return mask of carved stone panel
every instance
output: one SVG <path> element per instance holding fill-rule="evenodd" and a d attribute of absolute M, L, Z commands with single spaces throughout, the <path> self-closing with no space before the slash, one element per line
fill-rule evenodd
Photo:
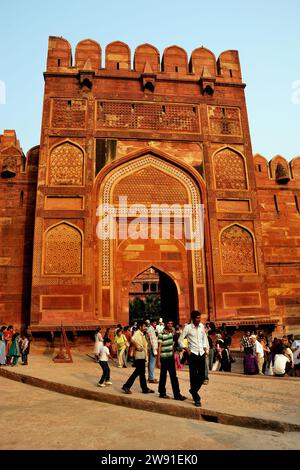
<path fill-rule="evenodd" d="M 81 274 L 82 270 L 82 240 L 81 233 L 75 228 L 66 223 L 62 223 L 55 226 L 48 231 L 45 238 L 45 249 L 44 272 L 46 274 Z"/>
<path fill-rule="evenodd" d="M 256 267 L 253 238 L 249 231 L 237 225 L 232 225 L 223 231 L 221 237 L 221 248 L 222 268 L 223 274 L 246 273 L 256 273 Z"/>
<path fill-rule="evenodd" d="M 76 146 L 69 143 L 65 143 L 58 146 L 53 149 L 50 155 L 49 164 L 49 176 L 48 181 L 50 186 L 67 185 L 83 185 L 83 164 L 84 160 L 83 151 Z"/>
<path fill-rule="evenodd" d="M 109 128 L 141 130 L 159 130 L 185 132 L 200 132 L 198 109 L 197 106 L 178 104 L 145 103 L 129 102 L 107 101 L 101 102 L 97 101 L 97 121 L 96 125 L 97 129 L 105 128 Z"/>
<path fill-rule="evenodd" d="M 66 129 L 81 129 L 86 127 L 87 100 L 83 99 L 67 99 L 55 98 L 52 100 L 51 115 L 51 125 L 53 128 Z"/>
<path fill-rule="evenodd" d="M 208 106 L 208 114 L 210 130 L 210 133 L 216 135 L 227 135 L 242 136 L 242 129 L 241 124 L 240 109 L 236 107 Z"/>
<path fill-rule="evenodd" d="M 238 153 L 234 151 L 229 148 L 225 148 L 214 155 L 214 162 L 213 160 L 215 177 L 216 189 L 237 189 L 235 190 L 247 189 L 247 180 L 244 160 L 242 156 Z"/>

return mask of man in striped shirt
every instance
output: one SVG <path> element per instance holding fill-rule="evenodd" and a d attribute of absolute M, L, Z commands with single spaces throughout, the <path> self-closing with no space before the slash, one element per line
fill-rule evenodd
<path fill-rule="evenodd" d="M 157 365 L 160 369 L 160 374 L 159 385 L 158 389 L 160 398 L 170 398 L 166 393 L 166 388 L 167 372 L 169 372 L 174 399 L 182 401 L 186 399 L 186 397 L 182 396 L 180 392 L 179 384 L 176 372 L 173 346 L 174 342 L 173 337 L 173 321 L 168 321 L 163 331 L 159 334 L 158 339 L 158 346 Z"/>

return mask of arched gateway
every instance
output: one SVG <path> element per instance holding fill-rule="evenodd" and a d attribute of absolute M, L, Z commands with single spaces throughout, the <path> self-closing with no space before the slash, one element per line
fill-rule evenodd
<path fill-rule="evenodd" d="M 129 298 L 133 280 L 152 266 L 160 273 L 161 282 L 164 286 L 164 307 L 167 311 L 166 296 L 169 289 L 170 305 L 174 304 L 174 295 L 178 294 L 178 321 L 183 322 L 188 320 L 191 309 L 201 309 L 206 312 L 208 301 L 207 297 L 205 251 L 203 243 L 201 211 L 205 196 L 203 189 L 204 184 L 199 174 L 177 160 L 160 152 L 147 149 L 141 152 L 118 160 L 107 166 L 99 173 L 95 187 L 95 201 L 97 208 L 95 223 L 97 227 L 96 286 L 96 302 L 100 320 L 126 324 L 129 320 Z M 191 222 L 195 237 L 190 236 L 188 227 Z M 170 287 L 176 285 L 176 291 Z M 208 228 L 204 221 L 204 229 Z M 168 283 L 168 278 L 174 282 Z"/>

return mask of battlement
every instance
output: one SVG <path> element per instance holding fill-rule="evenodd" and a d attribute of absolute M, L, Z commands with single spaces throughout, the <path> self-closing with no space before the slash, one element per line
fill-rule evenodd
<path fill-rule="evenodd" d="M 109 44 L 105 47 L 104 62 L 102 66 L 102 48 L 96 41 L 89 39 L 83 40 L 78 43 L 75 50 L 75 62 L 73 63 L 71 46 L 65 38 L 50 36 L 48 47 L 47 72 L 62 73 L 81 70 L 97 72 L 101 70 L 127 72 L 137 72 L 141 74 L 172 74 L 173 79 L 179 79 L 186 75 L 201 77 L 207 79 L 219 79 L 234 83 L 241 83 L 242 79 L 238 50 L 228 50 L 221 53 L 217 59 L 211 51 L 203 47 L 196 48 L 189 59 L 186 51 L 181 47 L 174 45 L 165 48 L 161 60 L 159 50 L 151 44 L 143 44 L 136 47 L 133 57 L 133 69 L 131 65 L 131 51 L 128 45 L 120 41 L 116 41 Z"/>
<path fill-rule="evenodd" d="M 257 154 L 254 156 L 255 176 L 258 184 L 262 184 L 268 182 L 275 183 L 281 185 L 287 185 L 294 182 L 295 183 L 300 184 L 300 156 L 297 156 L 290 161 L 279 155 L 274 156 L 269 162 L 263 155 Z"/>

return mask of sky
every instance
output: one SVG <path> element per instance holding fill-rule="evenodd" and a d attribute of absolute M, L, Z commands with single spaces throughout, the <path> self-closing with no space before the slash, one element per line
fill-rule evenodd
<path fill-rule="evenodd" d="M 194 49 L 202 45 L 213 51 L 216 56 L 227 49 L 235 49 L 239 51 L 246 97 L 253 153 L 259 153 L 270 159 L 279 153 L 289 160 L 300 154 L 300 26 L 300 0 L 245 0 L 215 0 L 210 2 L 202 0 L 152 0 L 147 2 L 139 0 L 54 0 L 43 2 L 39 0 L 0 0 L 0 134 L 5 129 L 15 129 L 25 153 L 32 147 L 39 144 L 44 81 L 43 76 L 47 56 L 48 36 L 64 36 L 70 43 L 74 53 L 76 45 L 82 39 L 90 38 L 99 42 L 103 51 L 108 43 L 119 39 L 128 44 L 133 52 L 138 45 L 147 42 L 157 47 L 162 55 L 164 48 L 175 44 L 184 48 L 189 56 Z"/>

